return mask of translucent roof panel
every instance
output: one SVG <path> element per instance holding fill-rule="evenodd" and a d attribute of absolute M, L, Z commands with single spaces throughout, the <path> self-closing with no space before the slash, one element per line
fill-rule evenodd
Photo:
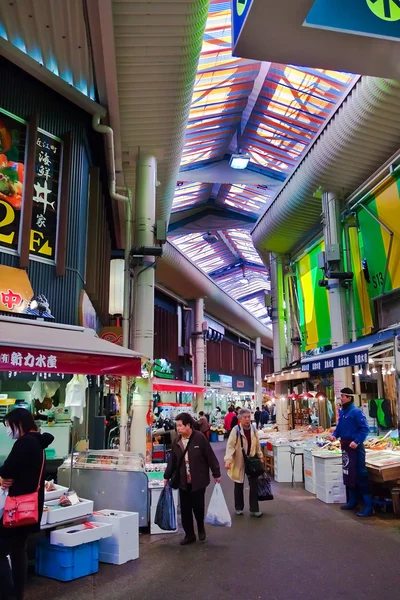
<path fill-rule="evenodd" d="M 241 147 L 251 155 L 251 162 L 273 172 L 286 175 L 293 170 L 318 133 L 330 117 L 338 104 L 347 92 L 354 76 L 348 74 L 316 69 L 308 69 L 287 65 L 271 64 L 265 81 L 244 132 Z"/>
<path fill-rule="evenodd" d="M 251 214 L 257 216 L 261 216 L 265 211 L 271 202 L 273 191 L 264 186 L 258 186 L 242 185 L 238 184 L 230 185 L 225 184 L 220 187 L 216 200 L 218 205 L 220 204 L 228 208 L 232 208 L 241 212 Z"/>
<path fill-rule="evenodd" d="M 205 203 L 208 199 L 213 185 L 207 184 L 178 182 L 175 194 L 172 211 L 174 212 L 184 210 Z"/>
<path fill-rule="evenodd" d="M 355 80 L 351 74 L 270 63 L 262 63 L 234 57 L 231 51 L 231 1 L 211 0 L 181 162 L 181 171 L 192 171 L 220 161 L 239 149 L 251 156 L 244 181 L 261 181 L 260 185 L 241 184 L 239 175 L 226 179 L 226 167 L 222 166 L 224 178 L 209 184 L 184 184 L 177 188 L 173 208 L 174 215 L 186 209 L 208 206 L 192 213 L 188 218 L 182 213 L 185 230 L 196 232 L 172 237 L 173 242 L 197 265 L 213 277 L 218 284 L 262 321 L 267 323 L 268 317 L 264 299 L 265 291 L 269 289 L 269 273 L 253 245 L 250 232 L 253 224 L 265 212 L 352 87 Z M 218 240 L 212 245 L 203 238 L 207 230 L 216 235 Z M 208 228 L 205 232 L 198 233 L 203 224 Z M 218 173 L 219 166 L 207 172 Z M 176 215 L 174 225 L 182 219 Z"/>

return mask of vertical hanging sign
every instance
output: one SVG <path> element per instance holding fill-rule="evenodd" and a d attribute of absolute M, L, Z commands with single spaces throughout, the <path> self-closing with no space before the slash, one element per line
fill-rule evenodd
<path fill-rule="evenodd" d="M 26 123 L 7 112 L 0 111 L 0 246 L 5 249 L 18 251 L 24 179 L 24 162 L 26 142 Z"/>
<path fill-rule="evenodd" d="M 37 135 L 35 165 L 32 217 L 30 240 L 30 254 L 35 256 L 54 261 L 56 256 L 57 225 L 58 221 L 59 188 L 62 145 L 62 141 L 40 130 Z"/>

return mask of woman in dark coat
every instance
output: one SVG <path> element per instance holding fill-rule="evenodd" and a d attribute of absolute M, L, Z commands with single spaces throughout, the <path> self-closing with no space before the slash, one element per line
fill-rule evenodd
<path fill-rule="evenodd" d="M 8 457 L 0 469 L 0 487 L 7 488 L 10 496 L 17 496 L 34 493 L 37 489 L 40 478 L 39 499 L 39 520 L 37 524 L 13 529 L 3 527 L 3 521 L 1 517 L 0 530 L 0 600 L 7 600 L 12 596 L 18 600 L 23 600 L 27 568 L 27 541 L 30 534 L 39 531 L 44 501 L 44 469 L 43 469 L 45 457 L 45 448 L 49 446 L 55 438 L 51 435 L 38 433 L 36 424 L 30 412 L 22 407 L 10 412 L 4 419 L 7 435 L 16 441 Z M 11 570 L 8 559 L 9 555 L 11 559 Z"/>

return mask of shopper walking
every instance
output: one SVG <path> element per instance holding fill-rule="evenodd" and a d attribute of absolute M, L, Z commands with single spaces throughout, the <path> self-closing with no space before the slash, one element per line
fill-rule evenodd
<path fill-rule="evenodd" d="M 199 427 L 199 431 L 204 434 L 208 439 L 209 437 L 210 425 L 204 413 L 204 411 L 200 411 L 199 414 L 199 418 L 197 421 L 197 423 Z"/>
<path fill-rule="evenodd" d="M 256 424 L 256 428 L 259 429 L 260 422 L 261 416 L 261 412 L 259 407 L 257 407 L 254 413 L 254 419 Z"/>
<path fill-rule="evenodd" d="M 230 406 L 228 409 L 228 413 L 225 415 L 224 422 L 224 427 L 226 431 L 226 432 L 230 433 L 230 432 L 232 428 L 232 421 L 233 419 L 236 415 L 234 407 Z"/>
<path fill-rule="evenodd" d="M 369 517 L 373 515 L 373 498 L 371 492 L 366 465 L 366 456 L 364 442 L 369 432 L 369 427 L 365 416 L 361 409 L 357 408 L 354 404 L 354 394 L 352 389 L 348 388 L 341 389 L 341 400 L 342 408 L 340 412 L 339 421 L 331 439 L 334 441 L 339 437 L 341 441 L 343 468 L 343 479 L 348 491 L 348 502 L 340 508 L 343 510 L 353 510 L 357 508 L 359 500 L 359 494 L 363 496 L 364 508 L 356 514 L 361 517 Z"/>
<path fill-rule="evenodd" d="M 262 410 L 260 417 L 260 421 L 261 427 L 268 424 L 269 420 L 269 414 L 268 407 L 263 405 Z"/>
<path fill-rule="evenodd" d="M 0 468 L 0 487 L 8 489 L 8 493 L 11 497 L 35 493 L 39 483 L 39 519 L 37 525 L 22 526 L 11 528 L 4 527 L 1 519 L 0 532 L 0 600 L 7 600 L 12 597 L 18 600 L 23 600 L 26 579 L 27 565 L 27 541 L 30 534 L 39 531 L 44 501 L 44 465 L 45 455 L 44 451 L 53 441 L 54 437 L 47 433 L 42 435 L 37 431 L 37 427 L 31 414 L 27 409 L 19 408 L 12 411 L 5 417 L 4 422 L 8 436 L 16 441 L 8 457 Z M 8 559 L 9 555 L 11 560 L 11 570 Z"/>
<path fill-rule="evenodd" d="M 234 490 L 235 510 L 237 515 L 244 515 L 244 484 L 246 476 L 245 471 L 245 463 L 243 451 L 250 457 L 257 457 L 263 462 L 263 456 L 257 432 L 254 426 L 251 425 L 251 410 L 242 408 L 239 412 L 239 423 L 232 431 L 228 440 L 224 462 L 229 476 L 235 483 Z M 263 513 L 259 511 L 258 492 L 258 477 L 249 477 L 250 494 L 249 495 L 250 515 L 254 517 L 261 517 Z"/>
<path fill-rule="evenodd" d="M 193 418 L 187 413 L 181 413 L 175 419 L 179 437 L 174 441 L 169 462 L 164 475 L 164 482 L 166 486 L 171 478 L 178 476 L 182 525 L 185 532 L 185 536 L 180 545 L 187 545 L 196 542 L 193 519 L 193 513 L 197 523 L 199 541 L 205 541 L 206 535 L 204 524 L 205 508 L 205 492 L 210 482 L 210 469 L 216 482 L 220 482 L 221 475 L 219 463 L 206 437 L 199 431 L 193 430 Z"/>

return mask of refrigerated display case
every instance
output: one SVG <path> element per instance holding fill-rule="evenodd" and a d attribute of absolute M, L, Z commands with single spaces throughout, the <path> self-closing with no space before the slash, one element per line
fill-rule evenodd
<path fill-rule="evenodd" d="M 98 450 L 94 451 L 88 450 L 87 452 L 77 453 L 65 460 L 58 470 L 58 483 L 75 490 L 80 497 L 93 499 L 94 503 L 94 510 L 101 510 L 110 507 L 117 510 L 139 513 L 139 527 L 147 527 L 149 523 L 149 502 L 148 479 L 145 468 L 143 455 L 115 450 Z"/>

